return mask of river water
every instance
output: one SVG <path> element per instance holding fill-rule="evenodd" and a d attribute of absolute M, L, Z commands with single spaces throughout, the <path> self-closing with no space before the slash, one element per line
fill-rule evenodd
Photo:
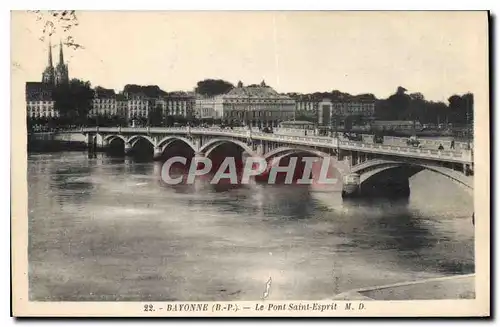
<path fill-rule="evenodd" d="M 103 153 L 89 159 L 87 152 L 61 152 L 28 155 L 29 228 L 29 275 L 31 300 L 67 301 L 130 300 L 138 301 L 237 300 L 259 300 L 270 277 L 273 285 L 268 299 L 281 300 L 303 299 L 320 300 L 349 289 L 457 274 L 474 272 L 473 227 L 471 223 L 473 208 L 472 197 L 445 177 L 424 171 L 411 179 L 411 197 L 407 200 L 343 201 L 339 192 L 311 189 L 307 186 L 251 185 L 229 190 L 215 189 L 209 185 L 167 186 L 159 182 L 159 163 L 139 162 L 126 158 L 112 158 Z"/>

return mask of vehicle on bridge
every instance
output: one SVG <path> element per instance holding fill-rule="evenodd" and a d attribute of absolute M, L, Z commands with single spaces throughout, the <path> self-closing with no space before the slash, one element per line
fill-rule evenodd
<path fill-rule="evenodd" d="M 348 139 L 350 141 L 362 141 L 362 135 L 357 133 L 343 133 L 344 138 Z"/>
<path fill-rule="evenodd" d="M 383 135 L 379 134 L 375 134 L 373 139 L 374 143 L 381 144 L 383 144 L 384 140 L 384 139 Z"/>
<path fill-rule="evenodd" d="M 411 136 L 407 141 L 407 145 L 410 146 L 417 147 L 421 148 L 422 147 L 421 143 L 415 135 L 413 136 Z"/>

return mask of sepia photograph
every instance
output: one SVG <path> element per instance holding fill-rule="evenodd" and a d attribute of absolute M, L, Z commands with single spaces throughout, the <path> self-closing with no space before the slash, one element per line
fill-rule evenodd
<path fill-rule="evenodd" d="M 13 311 L 16 316 L 46 315 L 185 316 L 310 316 L 489 315 L 490 188 L 488 37 L 489 12 L 485 11 L 125 11 L 29 10 L 11 12 L 12 180 L 12 239 Z"/>

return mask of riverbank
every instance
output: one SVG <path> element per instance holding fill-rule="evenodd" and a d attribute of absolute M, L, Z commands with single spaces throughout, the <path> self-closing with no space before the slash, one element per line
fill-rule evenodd
<path fill-rule="evenodd" d="M 395 301 L 400 300 L 430 300 L 453 299 L 475 299 L 475 274 L 462 275 L 444 277 L 399 283 L 379 286 L 368 288 L 357 289 L 341 293 L 333 297 L 333 300 L 391 300 Z"/>
<path fill-rule="evenodd" d="M 27 139 L 27 152 L 43 152 L 66 151 L 77 151 L 86 150 L 87 148 L 84 135 L 79 133 L 58 133 L 49 132 L 45 133 L 29 133 Z"/>

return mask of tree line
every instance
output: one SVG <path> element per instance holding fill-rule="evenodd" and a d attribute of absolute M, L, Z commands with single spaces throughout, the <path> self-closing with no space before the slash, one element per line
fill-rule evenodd
<path fill-rule="evenodd" d="M 397 91 L 386 99 L 377 100 L 375 103 L 375 118 L 382 120 L 413 120 L 418 121 L 423 124 L 429 124 L 452 123 L 456 125 L 463 125 L 472 123 L 474 118 L 474 114 L 473 110 L 474 102 L 473 94 L 469 93 L 461 95 L 453 95 L 448 98 L 448 104 L 426 100 L 421 93 L 414 93 L 406 94 L 407 90 L 403 87 L 398 87 Z"/>

